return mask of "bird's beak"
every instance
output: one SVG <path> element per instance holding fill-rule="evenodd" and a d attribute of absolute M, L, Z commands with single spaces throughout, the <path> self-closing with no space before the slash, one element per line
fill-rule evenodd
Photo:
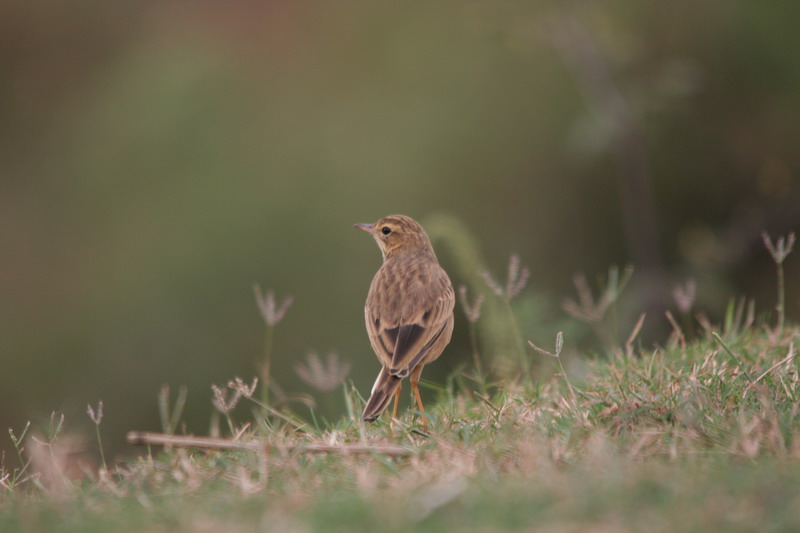
<path fill-rule="evenodd" d="M 360 229 L 369 233 L 372 233 L 372 224 L 367 224 L 361 223 L 363 224 L 354 224 L 354 227 Z"/>

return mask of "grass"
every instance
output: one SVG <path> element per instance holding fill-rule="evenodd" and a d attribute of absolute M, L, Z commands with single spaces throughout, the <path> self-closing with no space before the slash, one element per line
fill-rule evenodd
<path fill-rule="evenodd" d="M 13 472 L 4 472 L 6 488 L 0 492 L 0 531 L 405 531 L 497 531 L 527 529 L 559 531 L 695 531 L 787 531 L 800 527 L 800 441 L 797 352 L 800 328 L 785 325 L 779 337 L 776 330 L 753 327 L 717 338 L 716 331 L 681 348 L 679 344 L 645 351 L 620 348 L 590 363 L 572 389 L 560 373 L 544 381 L 486 385 L 491 395 L 483 398 L 468 390 L 440 389 L 438 406 L 432 407 L 430 434 L 421 433 L 414 413 L 406 413 L 398 424 L 370 426 L 348 418 L 321 429 L 274 420 L 262 429 L 237 428 L 240 443 L 266 437 L 264 450 L 206 451 L 174 448 L 149 454 L 107 471 L 102 469 L 81 481 L 66 481 L 64 473 L 52 473 L 59 438 L 52 436 L 50 453 L 29 468 L 42 473 L 8 488 Z M 372 453 L 307 453 L 298 446 L 312 444 L 358 443 L 376 447 Z M 397 444 L 410 452 L 405 457 L 382 454 L 378 445 Z"/>
<path fill-rule="evenodd" d="M 428 430 L 420 422 L 419 413 L 408 411 L 396 422 L 365 425 L 358 416 L 364 400 L 352 385 L 341 384 L 348 369 L 333 353 L 325 361 L 313 353 L 297 373 L 323 392 L 342 387 L 347 415 L 335 423 L 322 422 L 307 401 L 308 421 L 295 412 L 269 376 L 270 346 L 266 342 L 260 395 L 256 393 L 258 381 L 231 380 L 226 387 L 213 387 L 215 408 L 225 417 L 227 433 L 217 424 L 210 439 L 175 436 L 187 394 L 181 389 L 171 408 L 169 388 L 161 390 L 159 405 L 164 432 L 154 437 L 139 433 L 128 436 L 133 441 L 160 442 L 138 457 L 107 468 L 100 438 L 102 402 L 86 411 L 94 424 L 103 466 L 86 467 L 79 439 L 64 432 L 64 417 L 53 412 L 48 427 L 8 432 L 20 464 L 13 468 L 5 456 L 0 463 L 0 531 L 74 532 L 315 531 L 703 531 L 795 531 L 800 529 L 800 381 L 797 357 L 800 344 L 800 327 L 785 322 L 781 264 L 795 240 L 768 245 L 778 268 L 777 326 L 755 323 L 752 301 L 731 302 L 719 328 L 698 312 L 699 331 L 689 331 L 694 289 L 689 282 L 676 299 L 685 325 L 666 313 L 674 331 L 666 345 L 647 350 L 635 345 L 646 316 L 642 314 L 622 346 L 616 346 L 616 318 L 607 316 L 629 276 L 612 269 L 597 301 L 584 278 L 575 278 L 580 301 L 565 304 L 573 316 L 594 327 L 606 350 L 600 358 L 573 357 L 573 368 L 562 360 L 568 341 L 558 332 L 553 353 L 529 341 L 530 349 L 506 358 L 517 363 L 486 381 L 474 327 L 480 317 L 481 297 L 468 305 L 462 288 L 464 310 L 470 324 L 474 368 L 454 374 L 444 386 L 423 382 L 439 399 L 428 407 Z M 524 287 L 528 272 L 512 258 L 505 290 L 487 274 L 488 283 L 513 316 L 511 301 Z M 277 307 L 271 294 L 255 290 L 269 336 L 292 300 Z M 238 402 L 251 402 L 252 420 L 239 422 L 230 415 Z M 522 343 L 519 326 L 514 327 L 514 350 Z M 555 372 L 546 377 L 547 361 Z"/>

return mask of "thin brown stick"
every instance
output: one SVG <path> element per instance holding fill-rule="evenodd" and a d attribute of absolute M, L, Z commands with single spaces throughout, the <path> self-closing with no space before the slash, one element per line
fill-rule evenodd
<path fill-rule="evenodd" d="M 630 334 L 626 342 L 626 346 L 631 346 L 640 332 L 646 317 L 646 313 L 641 313 L 640 316 Z"/>
<path fill-rule="evenodd" d="M 632 358 L 634 354 L 633 343 L 640 332 L 647 314 L 642 312 L 638 320 L 625 343 L 625 353 L 628 358 Z"/>
<path fill-rule="evenodd" d="M 800 354 L 800 352 L 794 350 L 794 343 L 792 342 L 789 347 L 789 352 L 787 356 L 780 361 L 771 366 L 770 368 L 765 371 L 746 387 L 744 392 L 745 396 L 749 389 L 760 381 L 774 370 L 779 367 L 791 361 Z"/>
<path fill-rule="evenodd" d="M 230 439 L 180 435 L 171 435 L 149 432 L 132 431 L 127 434 L 127 440 L 130 444 L 139 445 L 154 445 L 222 450 L 245 450 L 258 452 L 264 450 L 268 444 L 262 441 L 237 441 Z M 377 444 L 373 445 L 347 444 L 339 445 L 306 444 L 308 445 L 289 446 L 288 450 L 303 453 L 321 453 L 362 454 L 377 453 L 392 456 L 406 456 L 414 454 L 414 450 L 398 446 Z"/>
<path fill-rule="evenodd" d="M 665 313 L 666 317 L 669 321 L 673 328 L 674 332 L 678 339 L 680 343 L 681 348 L 685 350 L 686 348 L 686 343 L 684 334 L 681 327 L 678 324 L 671 312 L 668 309 Z"/>

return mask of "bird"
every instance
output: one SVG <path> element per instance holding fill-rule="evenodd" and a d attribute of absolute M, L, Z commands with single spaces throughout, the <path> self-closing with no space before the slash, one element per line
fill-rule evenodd
<path fill-rule="evenodd" d="M 404 215 L 389 215 L 371 224 L 357 224 L 353 226 L 370 234 L 378 244 L 383 257 L 383 263 L 372 280 L 365 305 L 365 322 L 371 346 L 382 366 L 365 407 L 362 417 L 365 422 L 375 422 L 395 397 L 392 419 L 396 419 L 402 379 L 410 376 L 410 382 L 418 409 L 424 418 L 425 413 L 418 387 L 423 367 L 439 357 L 450 341 L 453 333 L 455 296 L 452 284 L 447 274 L 440 265 L 429 238 L 422 226 L 412 218 Z"/>

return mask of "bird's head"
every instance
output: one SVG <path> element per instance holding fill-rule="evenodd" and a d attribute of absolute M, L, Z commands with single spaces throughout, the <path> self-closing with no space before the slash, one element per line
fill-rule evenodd
<path fill-rule="evenodd" d="M 429 253 L 433 254 L 433 250 L 427 234 L 420 224 L 410 217 L 403 215 L 391 215 L 382 218 L 373 224 L 355 224 L 354 226 L 371 234 L 376 241 L 385 259 L 395 255 L 404 254 Z"/>

